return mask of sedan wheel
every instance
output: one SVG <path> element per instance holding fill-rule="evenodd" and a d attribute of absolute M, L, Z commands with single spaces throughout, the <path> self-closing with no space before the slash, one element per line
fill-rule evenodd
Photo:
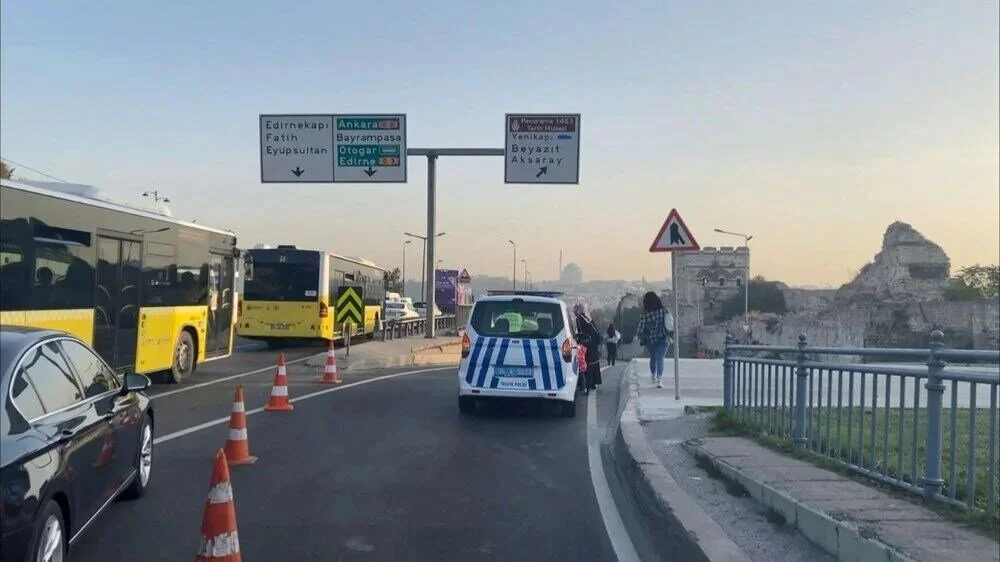
<path fill-rule="evenodd" d="M 40 529 L 35 547 L 35 562 L 63 562 L 65 555 L 65 535 L 59 509 L 54 502 L 50 502 L 41 514 L 44 518 Z"/>

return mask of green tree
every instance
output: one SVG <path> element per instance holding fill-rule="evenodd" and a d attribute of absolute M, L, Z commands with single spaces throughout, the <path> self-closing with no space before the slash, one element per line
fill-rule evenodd
<path fill-rule="evenodd" d="M 11 167 L 4 162 L 0 162 L 0 178 L 5 179 L 10 179 L 15 169 Z"/>
<path fill-rule="evenodd" d="M 777 282 L 767 280 L 761 276 L 757 276 L 750 281 L 748 289 L 748 306 L 750 310 L 767 313 L 783 314 L 787 312 L 787 304 L 782 290 Z M 743 315 L 745 297 L 743 291 L 739 291 L 721 303 L 718 315 L 719 320 L 727 320 Z"/>
<path fill-rule="evenodd" d="M 954 301 L 993 300 L 1000 299 L 1000 265 L 991 265 L 983 266 L 976 264 L 961 269 L 956 277 L 951 279 L 945 294 L 946 299 Z"/>

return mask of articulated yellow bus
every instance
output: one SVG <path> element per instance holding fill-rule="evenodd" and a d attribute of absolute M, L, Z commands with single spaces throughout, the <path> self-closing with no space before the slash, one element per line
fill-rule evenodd
<path fill-rule="evenodd" d="M 252 261 L 253 276 L 245 281 L 243 300 L 241 301 L 237 331 L 240 337 L 263 341 L 273 348 L 293 341 L 324 340 L 331 341 L 343 338 L 342 324 L 338 324 L 335 304 L 340 286 L 353 286 L 362 294 L 363 322 L 354 326 L 354 335 L 364 334 L 372 338 L 378 329 L 382 315 L 381 307 L 385 297 L 385 270 L 366 260 L 345 257 L 323 251 L 298 249 L 294 246 L 278 246 L 277 248 L 253 249 L 246 251 Z"/>
<path fill-rule="evenodd" d="M 166 379 L 178 382 L 191 375 L 199 363 L 231 355 L 237 296 L 234 287 L 239 262 L 235 234 L 100 200 L 81 194 L 4 180 L 0 182 L 0 323 L 55 329 L 69 332 L 86 341 L 114 368 L 146 374 L 164 374 Z"/>

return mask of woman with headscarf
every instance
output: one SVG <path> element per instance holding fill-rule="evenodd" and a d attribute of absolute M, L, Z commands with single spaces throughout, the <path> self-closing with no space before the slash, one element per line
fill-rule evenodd
<path fill-rule="evenodd" d="M 596 389 L 596 386 L 602 384 L 600 361 L 600 344 L 603 338 L 600 332 L 587 312 L 586 306 L 582 303 L 578 303 L 573 308 L 576 324 L 576 333 L 585 335 L 589 341 L 585 344 L 587 348 L 586 358 L 588 365 L 587 370 L 583 375 L 585 379 L 585 393 Z"/>
<path fill-rule="evenodd" d="M 660 298 L 653 292 L 647 292 L 643 299 L 643 309 L 638 323 L 637 332 L 640 342 L 648 351 L 650 355 L 650 370 L 653 383 L 659 388 L 663 388 L 662 381 L 665 360 L 674 328 L 673 318 L 664 306 Z"/>

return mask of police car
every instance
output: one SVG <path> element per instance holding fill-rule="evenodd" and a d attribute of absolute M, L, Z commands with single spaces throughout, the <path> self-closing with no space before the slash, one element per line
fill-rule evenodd
<path fill-rule="evenodd" d="M 575 400 L 579 369 L 577 358 L 578 349 L 573 333 L 574 324 L 566 304 L 558 298 L 562 293 L 534 291 L 491 291 L 475 303 L 462 339 L 462 357 L 458 371 L 459 395 L 459 408 L 462 413 L 473 413 L 477 400 L 497 398 L 533 398 L 556 401 L 561 405 L 563 416 L 575 417 Z"/>

